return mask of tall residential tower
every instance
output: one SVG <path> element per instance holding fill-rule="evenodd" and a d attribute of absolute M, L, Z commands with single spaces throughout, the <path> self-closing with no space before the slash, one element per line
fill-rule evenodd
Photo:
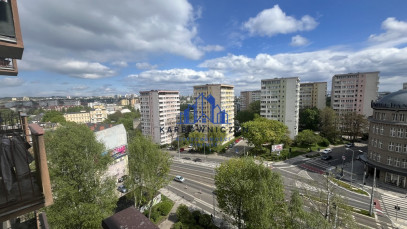
<path fill-rule="evenodd" d="M 177 133 L 173 130 L 177 122 L 177 118 L 179 114 L 180 108 L 179 91 L 150 90 L 152 91 L 140 91 L 141 113 L 141 126 L 143 135 L 152 137 L 153 141 L 161 145 L 168 144 L 177 139 Z M 172 131 L 168 131 L 170 126 Z"/>
<path fill-rule="evenodd" d="M 242 91 L 240 94 L 240 103 L 241 105 L 240 110 L 245 110 L 249 109 L 249 105 L 253 102 L 256 101 L 260 101 L 261 93 L 260 89 L 255 91 Z"/>
<path fill-rule="evenodd" d="M 298 134 L 299 114 L 299 109 L 300 81 L 298 77 L 292 77 L 290 78 L 283 78 L 265 79 L 261 80 L 261 111 L 260 115 L 269 119 L 277 120 L 285 124 L 290 132 L 290 138 L 292 139 Z"/>
<path fill-rule="evenodd" d="M 310 83 L 301 83 L 300 86 L 300 104 L 299 102 L 300 109 L 311 108 L 316 107 L 314 108 L 322 109 L 326 107 L 327 89 L 327 82 L 312 82 Z"/>

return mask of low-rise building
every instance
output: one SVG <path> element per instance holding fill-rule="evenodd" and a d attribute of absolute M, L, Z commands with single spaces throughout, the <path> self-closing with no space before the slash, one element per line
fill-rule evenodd
<path fill-rule="evenodd" d="M 91 121 L 91 117 L 89 112 L 82 111 L 84 112 L 68 113 L 64 114 L 64 117 L 66 121 L 78 123 L 90 123 Z"/>

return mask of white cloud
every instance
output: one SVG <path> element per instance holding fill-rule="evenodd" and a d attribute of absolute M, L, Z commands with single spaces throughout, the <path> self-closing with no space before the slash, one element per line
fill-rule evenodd
<path fill-rule="evenodd" d="M 89 86 L 83 85 L 78 85 L 71 88 L 71 89 L 75 91 L 83 91 L 89 89 Z"/>
<path fill-rule="evenodd" d="M 24 82 L 21 78 L 13 77 L 0 77 L 0 87 L 6 87 L 4 88 L 11 87 L 16 87 L 21 86 Z"/>
<path fill-rule="evenodd" d="M 293 46 L 305 46 L 309 44 L 308 38 L 307 40 L 306 38 L 299 35 L 297 35 L 292 37 L 290 45 Z"/>
<path fill-rule="evenodd" d="M 407 22 L 403 21 L 399 21 L 395 18 L 394 17 L 390 17 L 388 18 L 382 22 L 381 28 L 385 30 L 386 32 L 378 35 L 374 34 L 370 35 L 369 40 L 369 41 L 379 43 L 379 45 L 388 47 L 395 46 L 400 44 L 407 43 Z"/>
<path fill-rule="evenodd" d="M 137 68 L 141 70 L 149 70 L 157 68 L 157 65 L 152 65 L 146 62 L 139 62 L 141 63 L 136 63 L 136 68 Z"/>
<path fill-rule="evenodd" d="M 152 70 L 143 72 L 139 74 L 134 74 L 127 77 L 130 80 L 140 80 L 142 81 L 149 80 L 149 83 L 153 82 L 164 83 L 164 84 L 169 83 L 192 83 L 211 82 L 216 81 L 220 82 L 224 77 L 223 73 L 216 71 L 197 71 L 190 69 L 171 69 L 167 70 Z"/>
<path fill-rule="evenodd" d="M 202 50 L 207 52 L 214 51 L 223 51 L 224 49 L 224 47 L 219 45 L 209 45 L 201 47 Z"/>
<path fill-rule="evenodd" d="M 314 29 L 318 24 L 315 19 L 308 15 L 303 16 L 299 21 L 294 17 L 286 15 L 281 9 L 278 5 L 274 5 L 274 8 L 266 9 L 261 12 L 255 17 L 250 19 L 243 24 L 243 28 L 249 31 L 250 35 L 255 36 L 253 35 L 268 36 L 270 37 L 279 34 L 286 34 L 295 32 L 300 31 L 309 31 Z"/>
<path fill-rule="evenodd" d="M 114 66 L 123 67 L 127 67 L 128 65 L 126 61 L 116 61 L 112 62 L 113 67 Z"/>

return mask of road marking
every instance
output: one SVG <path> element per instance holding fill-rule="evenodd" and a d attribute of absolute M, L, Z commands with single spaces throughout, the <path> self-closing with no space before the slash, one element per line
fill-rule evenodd
<path fill-rule="evenodd" d="M 170 187 L 180 192 L 189 196 L 193 197 L 193 200 L 202 204 L 207 207 L 212 208 L 213 208 L 213 205 L 212 204 L 208 204 L 208 203 L 204 201 L 199 198 L 195 197 L 195 196 L 185 192 L 181 190 L 170 185 L 167 185 Z"/>
<path fill-rule="evenodd" d="M 211 180 L 214 180 L 214 178 L 210 177 L 206 177 L 194 174 L 179 170 L 173 169 L 170 170 L 174 171 L 187 174 L 190 175 L 200 177 Z M 211 174 L 212 176 L 215 174 Z"/>
<path fill-rule="evenodd" d="M 212 188 L 217 188 L 215 186 L 208 184 L 204 183 L 194 180 L 191 179 L 191 181 L 192 181 L 199 184 Z M 170 172 L 169 174 L 173 176 L 177 175 L 179 174 L 174 174 Z M 187 174 L 190 175 L 192 174 Z"/>
<path fill-rule="evenodd" d="M 186 168 L 181 166 L 174 166 L 173 164 L 173 167 L 181 168 L 187 170 L 197 171 L 201 173 L 206 173 L 207 174 L 214 175 L 214 173 L 212 172 L 213 173 L 200 171 L 199 170 L 195 170 L 190 168 Z"/>

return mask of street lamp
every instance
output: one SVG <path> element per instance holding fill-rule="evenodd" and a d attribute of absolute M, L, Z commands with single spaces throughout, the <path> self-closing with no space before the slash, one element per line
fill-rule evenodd
<path fill-rule="evenodd" d="M 351 150 L 352 152 L 352 161 L 351 176 L 351 185 L 352 187 L 353 178 L 352 180 L 353 176 L 353 166 L 354 154 L 354 150 L 350 149 L 351 148 L 346 148 L 346 150 Z"/>

